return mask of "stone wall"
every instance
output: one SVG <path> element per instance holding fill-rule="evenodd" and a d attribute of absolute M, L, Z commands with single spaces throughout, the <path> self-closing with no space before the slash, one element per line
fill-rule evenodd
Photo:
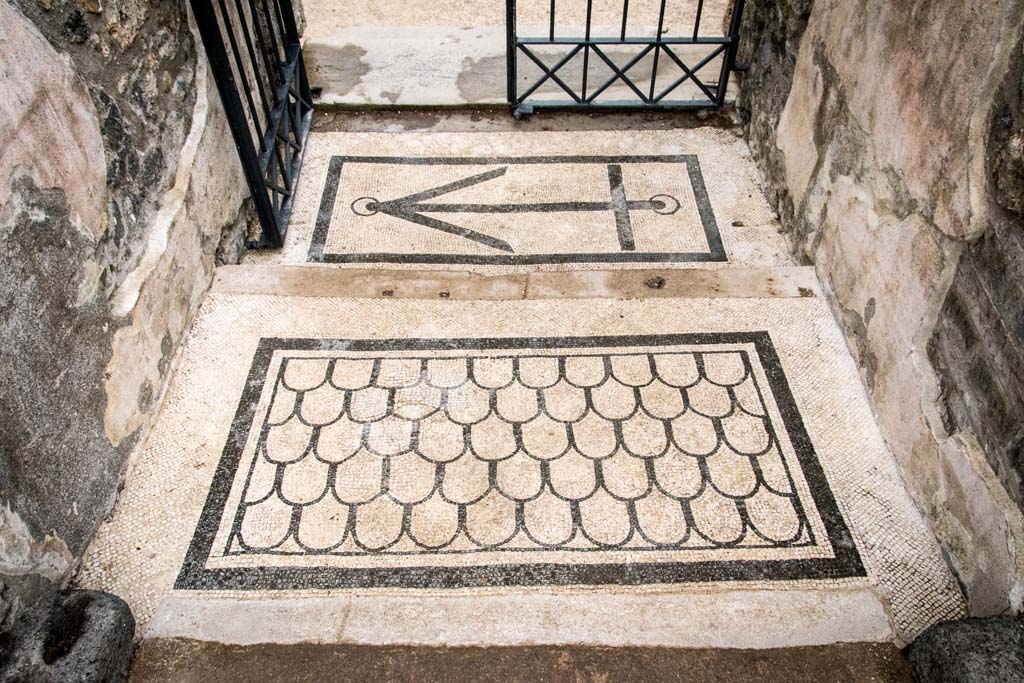
<path fill-rule="evenodd" d="M 219 100 L 191 31 L 185 1 L 176 0 L 18 0 L 0 3 L 0 145 L 0 391 L 0 627 L 15 603 L 30 601 L 42 591 L 65 582 L 101 519 L 109 512 L 132 451 L 144 436 L 157 406 L 180 342 L 210 282 L 223 233 L 236 235 L 249 216 L 243 206 L 247 192 Z"/>
<path fill-rule="evenodd" d="M 1018 506 L 1024 507 L 1024 38 L 1013 51 L 1015 56 L 996 95 L 986 148 L 986 169 L 989 194 L 988 227 L 979 239 L 964 248 L 954 281 L 946 296 L 928 351 L 933 365 L 940 371 L 947 432 L 970 430 L 979 441 L 1005 488 Z"/>
<path fill-rule="evenodd" d="M 739 61 L 752 65 L 743 82 L 739 106 L 767 189 L 801 259 L 814 265 L 829 291 L 906 482 L 937 534 L 977 615 L 1019 609 L 1024 595 L 1024 542 L 1020 510 L 1024 373 L 1024 224 L 1021 213 L 1024 136 L 1021 126 L 1024 0 L 946 1 L 748 0 Z"/>

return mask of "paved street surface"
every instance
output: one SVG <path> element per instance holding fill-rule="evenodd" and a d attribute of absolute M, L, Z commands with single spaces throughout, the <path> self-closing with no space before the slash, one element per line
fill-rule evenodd
<path fill-rule="evenodd" d="M 452 105 L 505 103 L 506 99 L 506 61 L 505 2 L 470 2 L 457 0 L 429 3 L 369 0 L 353 3 L 336 0 L 304 0 L 307 27 L 304 39 L 304 52 L 313 86 L 320 89 L 320 102 L 351 105 Z M 607 62 L 593 51 L 587 56 L 581 51 L 556 74 L 570 87 L 582 93 L 583 73 L 587 72 L 590 94 L 616 75 Z M 655 71 L 653 52 L 630 64 L 644 46 L 610 46 L 601 50 L 610 61 L 622 70 L 645 92 L 649 89 L 651 74 Z M 518 0 L 517 28 L 521 37 L 545 37 L 551 35 L 550 4 L 547 0 Z M 632 38 L 656 36 L 661 4 L 653 0 L 631 1 L 625 31 Z M 594 1 L 591 16 L 592 38 L 621 36 L 623 3 L 618 0 Z M 586 34 L 586 2 L 556 2 L 554 30 L 557 38 L 580 37 Z M 664 37 L 693 36 L 697 1 L 668 3 L 662 25 Z M 697 34 L 702 37 L 725 35 L 726 0 L 704 0 Z M 685 74 L 664 52 L 659 59 L 656 94 Z M 522 52 L 518 59 L 520 90 L 525 90 L 545 74 L 537 64 Z M 623 80 L 616 80 L 597 97 L 601 103 L 636 98 L 636 94 Z M 569 54 L 571 47 L 537 47 L 537 56 L 549 69 Z M 691 68 L 710 53 L 704 46 L 676 47 L 681 60 Z M 708 61 L 696 74 L 703 82 L 717 83 L 721 57 Z M 561 86 L 551 78 L 534 93 L 544 99 L 567 96 Z M 685 82 L 668 99 L 688 99 L 705 96 L 692 82 Z"/>

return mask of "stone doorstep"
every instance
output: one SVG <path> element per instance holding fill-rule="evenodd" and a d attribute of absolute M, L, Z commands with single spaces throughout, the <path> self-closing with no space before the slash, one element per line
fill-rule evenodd
<path fill-rule="evenodd" d="M 459 271 L 348 269 L 307 266 L 266 266 L 244 265 L 217 268 L 212 292 L 217 294 L 363 298 L 486 300 L 589 298 L 637 299 L 644 298 L 788 298 L 821 297 L 821 289 L 812 267 L 736 268 L 713 270 L 690 269 L 684 270 L 639 269 L 633 270 L 547 271 L 491 276 Z"/>
<path fill-rule="evenodd" d="M 351 596 L 307 597 L 226 597 L 211 593 L 172 592 L 160 605 L 144 636 L 148 639 L 180 638 L 237 645 L 319 643 L 372 645 L 471 646 L 576 645 L 754 649 L 810 646 L 849 642 L 892 642 L 893 636 L 885 608 L 876 593 L 869 589 L 787 590 L 694 588 L 661 593 L 629 593 L 621 589 L 560 589 L 557 593 L 516 589 L 489 589 L 485 594 L 454 590 L 455 596 L 427 592 L 420 595 L 355 594 Z"/>

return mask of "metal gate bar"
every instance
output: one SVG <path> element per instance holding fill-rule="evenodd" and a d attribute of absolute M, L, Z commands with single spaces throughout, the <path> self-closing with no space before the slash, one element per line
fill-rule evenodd
<path fill-rule="evenodd" d="M 240 158 L 261 227 L 261 234 L 250 247 L 281 247 L 284 241 L 313 111 L 312 98 L 305 69 L 291 0 L 191 0 L 191 5 Z"/>
<path fill-rule="evenodd" d="M 556 36 L 556 0 L 551 0 L 548 12 L 548 31 L 545 37 L 522 37 L 517 32 L 517 0 L 506 0 L 507 44 L 507 98 L 517 118 L 533 112 L 535 108 L 590 109 L 602 108 L 637 109 L 713 108 L 724 105 L 730 72 L 734 70 L 744 0 L 734 0 L 728 34 L 723 36 L 699 36 L 704 7 L 704 0 L 697 0 L 691 36 L 665 36 L 665 19 L 668 0 L 660 0 L 655 36 L 649 37 L 628 35 L 630 0 L 623 0 L 620 35 L 612 37 L 596 37 L 592 35 L 593 0 L 587 0 L 586 15 L 581 37 Z M 520 91 L 518 61 L 520 54 L 540 69 L 541 77 Z M 581 53 L 583 63 L 580 88 L 573 88 L 559 73 Z M 645 48 L 620 67 L 609 55 L 609 46 L 637 45 Z M 611 77 L 594 89 L 589 82 L 592 54 L 613 73 Z M 629 100 L 597 101 L 599 97 L 619 81 L 637 97 Z M 649 55 L 652 59 L 652 69 L 648 84 L 638 84 L 628 72 Z M 537 55 L 541 46 L 571 46 L 568 52 L 551 66 Z M 683 74 L 658 90 L 659 64 L 667 60 Z M 707 52 L 696 63 L 688 64 L 676 52 L 681 46 L 703 46 Z M 557 86 L 568 99 L 532 99 L 533 94 L 549 82 Z M 703 98 L 667 99 L 687 81 L 695 85 Z M 715 81 L 705 81 L 698 75 L 702 69 L 719 57 L 722 62 Z"/>

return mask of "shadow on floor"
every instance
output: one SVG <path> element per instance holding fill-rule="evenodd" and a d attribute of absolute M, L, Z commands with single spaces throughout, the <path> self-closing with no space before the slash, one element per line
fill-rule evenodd
<path fill-rule="evenodd" d="M 767 650 L 624 648 L 559 646 L 433 648 L 429 647 L 314 644 L 240 646 L 171 639 L 144 642 L 134 662 L 131 680 L 138 683 L 236 681 L 442 681 L 446 682 L 483 681 L 524 682 L 528 681 L 619 682 L 646 681 L 697 683 L 724 681 L 732 683 L 783 681 L 789 682 L 845 682 L 912 683 L 915 679 L 904 656 L 892 644 L 860 643 Z"/>

